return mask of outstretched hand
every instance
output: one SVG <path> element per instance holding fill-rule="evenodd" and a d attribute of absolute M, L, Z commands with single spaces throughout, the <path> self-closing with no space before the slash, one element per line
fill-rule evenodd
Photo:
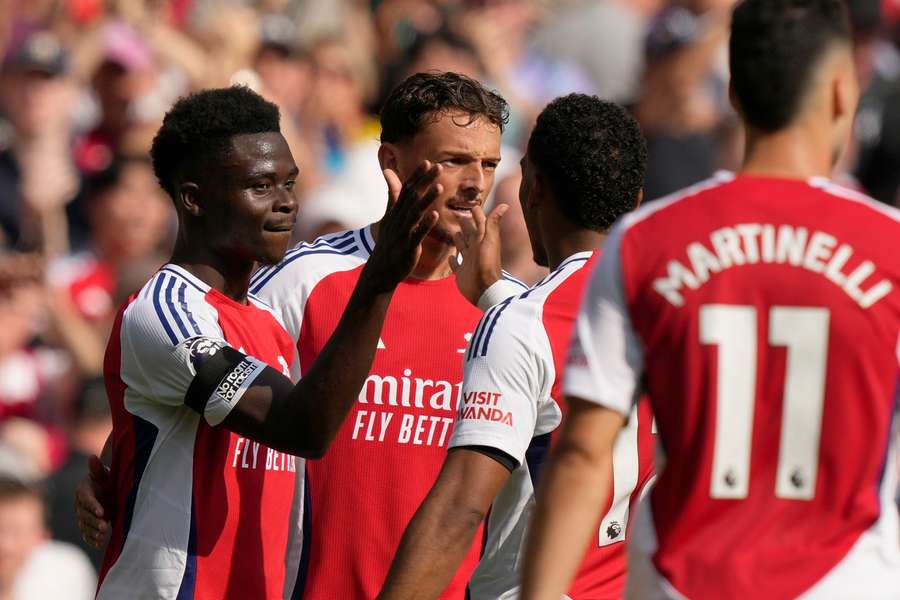
<path fill-rule="evenodd" d="M 499 229 L 500 220 L 510 207 L 506 204 L 499 204 L 487 216 L 479 206 L 472 210 L 473 219 L 461 219 L 461 231 L 454 236 L 454 243 L 457 249 L 457 254 L 448 258 L 450 267 L 455 274 L 458 289 L 469 302 L 476 306 L 484 291 L 501 278 L 501 243 Z"/>
<path fill-rule="evenodd" d="M 105 467 L 97 456 L 91 456 L 89 463 L 89 472 L 76 489 L 75 498 L 75 506 L 79 529 L 85 542 L 96 548 L 101 548 L 110 526 L 109 514 L 102 503 L 110 497 L 111 489 L 111 479 L 109 469 Z"/>
<path fill-rule="evenodd" d="M 441 172 L 442 167 L 425 160 L 403 184 L 397 173 L 390 169 L 385 169 L 383 173 L 389 189 L 390 196 L 387 210 L 379 225 L 376 245 L 364 271 L 378 291 L 391 291 L 412 272 L 421 255 L 421 243 L 437 222 L 440 215 L 429 207 L 443 191 L 443 185 L 435 183 Z"/>

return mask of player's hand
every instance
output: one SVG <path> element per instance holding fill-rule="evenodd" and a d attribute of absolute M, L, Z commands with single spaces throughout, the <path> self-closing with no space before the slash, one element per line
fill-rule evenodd
<path fill-rule="evenodd" d="M 472 304 L 476 306 L 483 293 L 502 276 L 501 265 L 501 243 L 499 230 L 500 221 L 509 208 L 508 204 L 498 204 L 487 217 L 480 207 L 475 207 L 472 211 L 473 219 L 460 219 L 461 231 L 454 236 L 454 243 L 457 249 L 457 254 L 449 258 L 450 266 L 456 276 L 457 287 L 465 298 Z M 461 265 L 458 257 L 462 258 Z"/>
<path fill-rule="evenodd" d="M 390 169 L 383 170 L 390 196 L 387 210 L 379 224 L 377 241 L 373 252 L 362 273 L 378 291 L 391 291 L 412 272 L 421 255 L 421 242 L 438 221 L 438 213 L 429 207 L 443 190 L 443 185 L 436 183 L 443 167 L 425 160 L 402 185 L 397 173 Z"/>
<path fill-rule="evenodd" d="M 96 548 L 102 548 L 106 535 L 110 528 L 108 512 L 101 501 L 110 497 L 111 487 L 111 479 L 109 469 L 105 467 L 97 456 L 91 456 L 89 463 L 89 472 L 76 489 L 75 498 L 75 506 L 79 529 L 85 542 Z"/>

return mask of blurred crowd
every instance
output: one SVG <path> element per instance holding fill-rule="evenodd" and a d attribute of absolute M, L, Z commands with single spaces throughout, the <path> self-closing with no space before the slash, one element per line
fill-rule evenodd
<path fill-rule="evenodd" d="M 492 200 L 512 206 L 503 223 L 504 267 L 529 283 L 544 275 L 534 263 L 517 200 L 518 162 L 534 116 L 551 98 L 578 90 L 627 104 L 638 118 L 649 141 L 650 162 L 644 197 L 649 201 L 740 164 L 743 137 L 728 101 L 727 40 L 730 0 L 0 0 L 0 481 L 0 599 L 92 598 L 100 555 L 80 542 L 71 497 L 91 455 L 99 452 L 112 426 L 102 380 L 104 346 L 117 306 L 165 261 L 175 230 L 173 205 L 156 184 L 147 151 L 165 112 L 178 97 L 201 88 L 243 83 L 280 105 L 284 131 L 301 170 L 298 240 L 367 224 L 381 216 L 387 191 L 377 163 L 379 105 L 394 84 L 414 72 L 433 69 L 463 72 L 502 92 L 513 107 Z M 843 158 L 835 178 L 892 205 L 900 202 L 900 0 L 849 0 L 855 30 L 858 73 L 865 90 L 851 151 Z"/>

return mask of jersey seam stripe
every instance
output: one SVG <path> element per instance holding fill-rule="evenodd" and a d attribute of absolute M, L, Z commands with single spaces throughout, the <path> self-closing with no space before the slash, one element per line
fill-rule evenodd
<path fill-rule="evenodd" d="M 153 304 L 158 317 L 172 344 L 177 346 L 178 340 L 165 315 L 161 304 L 160 299 L 162 292 L 163 275 L 158 275 L 154 284 L 153 299 Z"/>
<path fill-rule="evenodd" d="M 373 250 L 369 243 L 367 239 L 367 228 L 363 228 L 359 230 L 359 235 L 362 245 L 366 252 L 370 255 L 372 254 Z"/>
<path fill-rule="evenodd" d="M 351 230 L 350 235 L 345 235 L 333 240 L 321 240 L 311 243 L 302 243 L 287 254 L 286 257 L 289 257 L 301 252 L 312 249 L 327 247 L 338 249 L 344 248 L 357 241 L 351 237 L 356 232 Z"/>
<path fill-rule="evenodd" d="M 286 266 L 296 260 L 303 257 L 318 254 L 328 254 L 342 256 L 347 256 L 351 255 L 359 249 L 355 245 L 346 249 L 340 250 L 333 248 L 324 248 L 316 250 L 309 250 L 305 252 L 297 254 L 279 264 L 274 270 L 260 281 L 254 284 L 254 287 L 249 291 L 256 295 L 272 278 Z"/>
<path fill-rule="evenodd" d="M 207 293 L 208 291 L 200 287 L 197 283 L 192 281 L 177 271 L 168 267 L 163 267 L 160 271 L 170 274 L 177 277 L 183 281 L 189 284 L 202 293 Z"/>
<path fill-rule="evenodd" d="M 502 270 L 501 275 L 504 280 L 510 281 L 517 284 L 526 289 L 530 287 L 519 279 L 515 277 L 515 276 L 504 270 Z"/>
<path fill-rule="evenodd" d="M 485 327 L 487 322 L 490 320 L 491 316 L 497 308 L 498 304 L 488 309 L 480 320 L 470 341 L 469 347 L 466 356 L 466 361 L 469 361 L 473 359 L 475 354 L 475 350 L 478 346 Z"/>
<path fill-rule="evenodd" d="M 320 239 L 311 243 L 303 242 L 293 249 L 288 251 L 285 256 L 279 264 L 267 266 L 259 270 L 251 277 L 250 285 L 251 289 L 266 273 L 270 273 L 273 269 L 277 269 L 286 261 L 301 252 L 326 247 L 336 248 L 345 247 L 347 244 L 342 241 L 353 235 L 354 231 L 350 231 L 333 239 Z M 336 245 L 335 242 L 342 242 L 343 246 Z"/>
<path fill-rule="evenodd" d="M 169 277 L 165 295 L 167 305 L 183 338 L 189 337 L 189 332 L 183 320 L 179 314 L 175 302 L 175 298 L 174 291 L 176 280 L 174 277 Z"/>
<path fill-rule="evenodd" d="M 491 324 L 484 339 L 480 356 L 487 356 L 488 346 L 495 327 L 505 309 L 511 304 L 513 298 L 509 298 L 502 303 L 494 316 Z"/>
<path fill-rule="evenodd" d="M 201 335 L 200 329 L 193 315 L 186 302 L 185 293 L 187 286 L 184 282 L 179 288 L 179 293 L 178 298 L 181 308 L 186 315 L 191 326 L 196 335 Z"/>
<path fill-rule="evenodd" d="M 826 179 L 815 178 L 809 182 L 814 187 L 818 188 L 832 196 L 862 205 L 895 221 L 900 222 L 900 210 L 881 203 L 871 198 L 864 194 L 843 187 Z"/>
<path fill-rule="evenodd" d="M 694 197 L 702 193 L 735 181 L 735 174 L 724 171 L 720 171 L 711 177 L 681 190 L 657 199 L 625 216 L 622 221 L 621 227 L 628 229 L 637 224 L 649 218 L 653 215 L 677 203 Z"/>

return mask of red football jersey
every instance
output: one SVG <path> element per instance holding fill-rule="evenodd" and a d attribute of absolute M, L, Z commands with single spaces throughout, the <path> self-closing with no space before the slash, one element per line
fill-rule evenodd
<path fill-rule="evenodd" d="M 870 597 L 861 584 L 888 586 L 900 575 L 896 505 L 896 468 L 888 458 L 898 379 L 898 335 L 900 331 L 900 258 L 889 244 L 900 235 L 900 213 L 824 180 L 782 180 L 724 174 L 683 194 L 651 204 L 625 219 L 611 235 L 581 311 L 567 371 L 566 392 L 625 412 L 640 379 L 645 380 L 667 458 L 651 496 L 652 528 L 646 544 L 658 574 L 677 591 L 690 598 L 792 598 L 809 590 L 821 597 Z"/>
<path fill-rule="evenodd" d="M 119 312 L 108 344 L 104 370 L 113 419 L 111 471 L 115 495 L 112 535 L 102 566 L 98 598 L 153 598 L 211 600 L 255 598 L 274 600 L 283 598 L 286 572 L 292 581 L 297 568 L 289 553 L 297 459 L 228 431 L 219 425 L 265 364 L 286 373 L 294 354 L 294 343 L 269 309 L 252 297 L 247 305 L 235 302 L 176 265 L 166 265 Z M 254 359 L 230 386 L 223 380 L 201 412 L 184 398 L 195 375 L 195 362 L 229 344 Z"/>
<path fill-rule="evenodd" d="M 393 295 L 371 371 L 356 403 L 323 459 L 306 462 L 306 502 L 304 518 L 304 571 L 300 573 L 294 594 L 307 600 L 356 599 L 374 598 L 380 590 L 404 530 L 437 477 L 445 457 L 461 387 L 463 351 L 481 313 L 459 294 L 453 277 L 435 281 L 408 280 L 400 284 Z M 293 366 L 295 376 L 308 370 L 335 329 L 374 243 L 369 228 L 359 230 L 329 235 L 291 250 L 281 264 L 261 270 L 251 282 L 251 290 L 276 308 L 297 344 L 299 362 Z M 481 545 L 479 536 L 442 598 L 463 599 L 467 581 L 477 562 Z"/>

